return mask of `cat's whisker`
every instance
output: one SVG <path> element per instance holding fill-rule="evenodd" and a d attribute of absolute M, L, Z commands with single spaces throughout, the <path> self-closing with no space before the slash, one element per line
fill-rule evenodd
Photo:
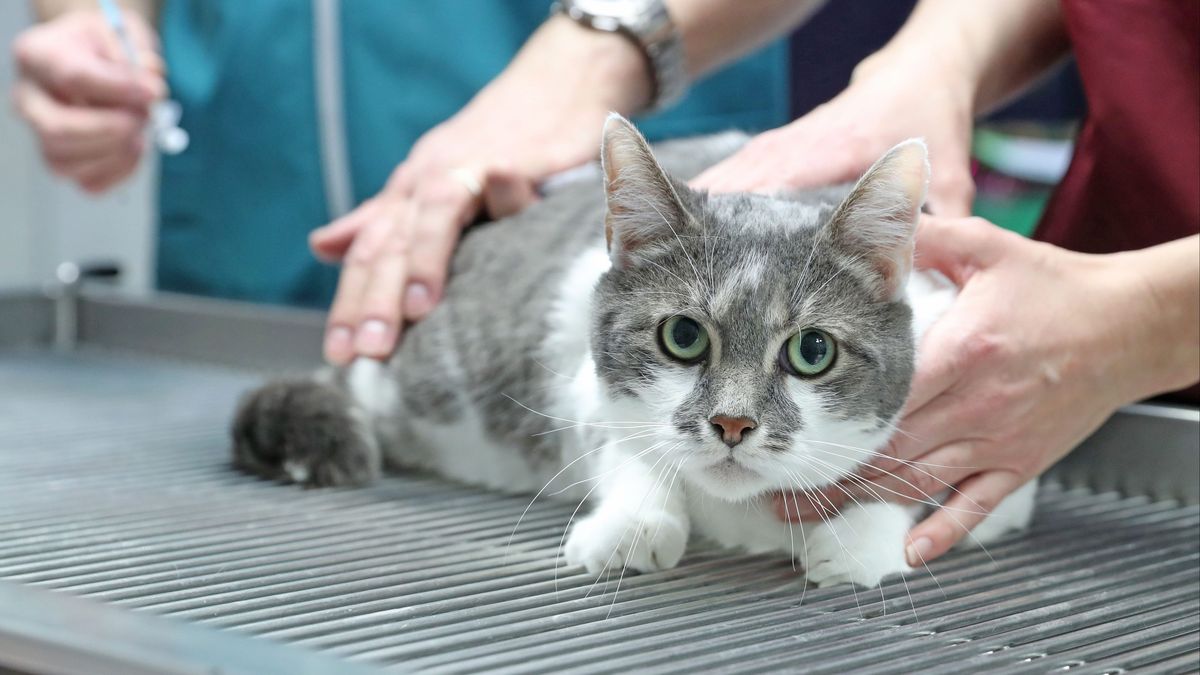
<path fill-rule="evenodd" d="M 876 487 L 915 503 L 921 503 L 951 511 L 976 515 L 987 515 L 987 511 L 971 498 L 963 493 L 955 486 L 927 472 L 922 472 L 945 487 L 950 491 L 963 496 L 980 510 L 965 509 L 958 507 L 946 507 L 935 497 L 902 476 L 898 474 L 879 467 L 872 468 L 903 483 L 926 499 L 918 499 L 891 489 L 877 483 L 872 483 Z M 815 448 L 811 447 L 807 449 L 845 459 L 855 459 L 826 449 Z M 850 473 L 843 476 L 844 479 L 856 474 Z"/>
<path fill-rule="evenodd" d="M 707 287 L 699 272 L 691 255 L 687 249 L 674 226 L 650 199 L 643 195 L 639 195 L 646 203 L 661 219 L 667 226 L 676 240 L 680 249 L 684 254 L 693 272 L 696 279 L 697 286 L 702 289 Z"/>
<path fill-rule="evenodd" d="M 925 500 L 920 500 L 891 489 L 886 486 L 871 482 L 856 473 L 847 474 L 846 479 L 851 480 L 856 484 L 861 485 L 880 501 L 888 501 L 875 489 L 881 489 L 901 498 L 908 502 L 924 504 L 929 507 L 944 510 L 966 534 L 984 553 L 994 563 L 996 558 L 992 558 L 991 553 L 986 547 L 953 513 L 961 513 L 977 515 L 989 515 L 979 504 L 970 497 L 966 499 L 979 508 L 979 510 L 975 510 L 957 507 L 949 507 L 927 492 L 921 490 L 911 483 L 891 472 L 883 471 L 886 473 L 905 482 L 909 486 L 914 490 L 919 491 L 925 498 Z M 954 486 L 940 480 L 942 484 L 949 486 L 949 489 L 962 495 L 962 492 Z M 845 492 L 846 490 L 839 485 L 839 489 Z M 932 577 L 932 571 L 929 576 Z"/>
<path fill-rule="evenodd" d="M 663 440 L 650 446 L 617 466 L 590 477 L 578 480 L 554 492 L 550 493 L 550 496 L 556 496 L 564 493 L 582 484 L 594 481 L 598 483 L 603 478 L 619 470 L 632 461 L 643 456 L 648 453 L 657 449 L 669 442 L 668 440 Z"/>
<path fill-rule="evenodd" d="M 907 576 L 902 573 L 900 579 L 905 589 L 906 593 L 914 619 L 914 620 L 919 621 L 920 617 L 919 617 L 911 589 L 907 581 Z"/>
<path fill-rule="evenodd" d="M 828 499 L 817 489 L 816 485 L 807 481 L 800 475 L 789 470 L 788 473 L 811 501 L 810 494 L 815 494 L 820 498 Z M 845 558 L 848 554 L 847 548 L 837 534 L 836 528 L 832 526 L 831 519 L 826 517 L 813 502 L 814 507 L 824 522 L 829 525 L 829 530 L 840 550 L 843 558 L 842 562 L 845 563 Z M 862 615 L 862 607 L 858 597 L 857 591 L 852 584 L 851 588 L 855 603 L 860 615 Z M 813 562 L 810 556 L 807 561 L 806 574 L 811 571 L 811 566 Z M 853 556 L 849 556 L 856 562 L 862 564 Z M 828 506 L 833 507 L 830 501 Z M 835 512 L 831 509 L 830 513 Z"/>
<path fill-rule="evenodd" d="M 650 297 L 659 296 L 676 297 L 685 299 L 691 301 L 692 297 L 689 295 L 681 292 L 668 290 L 661 290 L 657 291 L 645 291 L 640 295 Z"/>
<path fill-rule="evenodd" d="M 687 457 L 683 457 L 672 467 L 673 473 L 664 496 L 664 501 L 668 501 L 676 479 L 682 468 L 683 464 L 687 461 Z M 661 528 L 661 521 L 655 529 L 654 538 L 656 538 Z M 677 445 L 667 449 L 664 453 L 670 453 L 678 444 Z"/>
<path fill-rule="evenodd" d="M 506 541 L 504 559 L 506 561 L 513 538 L 524 518 L 537 500 L 559 477 L 574 465 L 592 454 L 621 443 L 646 437 L 646 432 L 638 432 L 617 440 L 608 441 L 584 453 L 564 466 L 552 477 L 542 487 L 534 496 L 522 512 L 516 522 Z"/>
<path fill-rule="evenodd" d="M 857 506 L 863 506 L 862 502 L 859 501 L 854 494 L 841 485 L 838 477 L 840 474 L 839 468 L 830 463 L 815 457 L 807 457 L 806 459 L 817 463 L 829 469 L 829 474 L 820 471 L 815 467 L 811 467 L 824 479 L 829 480 L 831 485 L 835 487 Z M 870 490 L 872 494 L 877 500 L 883 501 L 882 497 L 876 492 Z"/>
<path fill-rule="evenodd" d="M 597 479 L 595 483 L 586 493 L 572 512 L 568 519 L 567 523 L 560 538 L 558 550 L 563 550 L 566 537 L 570 530 L 574 519 L 577 515 L 579 511 L 590 498 L 592 494 L 601 484 Z M 653 450 L 661 444 L 654 444 L 625 460 L 622 464 L 617 467 L 618 469 L 628 463 L 637 459 Z M 555 567 L 554 582 L 556 595 L 558 590 L 558 573 L 559 567 L 556 563 Z"/>
<path fill-rule="evenodd" d="M 532 357 L 531 359 L 534 363 L 548 372 L 558 377 L 571 381 L 574 379 L 572 376 L 561 373 L 554 369 L 546 365 L 539 359 Z"/>
<path fill-rule="evenodd" d="M 881 489 L 901 498 L 910 503 L 920 503 L 944 511 L 987 556 L 994 563 L 994 559 L 984 544 L 975 537 L 970 528 L 966 527 L 954 514 L 958 513 L 985 516 L 990 515 L 988 511 L 956 487 L 935 476 L 928 474 L 932 478 L 943 485 L 949 490 L 965 498 L 979 510 L 974 510 L 947 506 L 935 497 L 901 476 L 881 468 L 874 467 L 878 470 L 904 483 L 926 499 L 915 499 L 910 496 L 891 489 L 877 483 L 870 483 L 874 488 Z M 822 450 L 815 448 L 809 448 L 839 457 L 845 457 L 827 450 Z M 843 477 L 848 479 L 852 476 L 856 476 L 859 481 L 870 482 L 863 478 L 852 473 Z M 811 457 L 805 459 L 817 459 Z"/>
<path fill-rule="evenodd" d="M 808 557 L 807 555 L 808 547 L 806 529 L 803 524 L 800 525 L 801 542 L 804 555 L 803 565 L 807 574 Z M 795 570 L 794 539 L 793 528 L 794 524 L 789 520 L 787 524 L 789 532 L 789 537 L 792 541 L 793 553 L 793 570 Z M 807 593 L 808 587 L 807 577 L 806 582 L 802 589 L 800 601 L 802 605 Z M 791 493 L 794 502 L 797 493 L 795 489 L 789 489 L 785 491 L 785 500 L 787 499 L 786 494 Z M 784 472 L 790 476 L 791 472 L 784 467 Z"/>
<path fill-rule="evenodd" d="M 838 473 L 835 467 L 832 473 L 826 473 L 817 465 L 810 464 L 808 468 L 829 484 L 837 488 L 858 506 L 863 506 L 854 496 L 843 487 L 838 484 Z M 833 506 L 832 501 L 823 491 L 818 490 L 816 494 L 822 499 L 831 507 Z M 817 462 L 818 464 L 830 467 L 831 465 L 814 457 L 806 457 L 805 460 L 811 462 Z M 857 529 L 847 520 L 846 525 L 856 537 L 859 536 Z"/>
<path fill-rule="evenodd" d="M 801 313 L 806 312 L 812 298 L 819 297 L 821 292 L 840 275 L 849 270 L 855 265 L 863 260 L 864 255 L 860 254 L 852 257 L 846 263 L 839 265 L 837 270 L 819 287 L 815 290 L 807 295 Z"/>
<path fill-rule="evenodd" d="M 704 249 L 707 265 L 708 278 L 710 282 L 716 278 L 714 272 L 714 267 L 713 263 L 714 259 L 712 248 L 710 245 L 710 236 L 708 224 L 702 219 L 698 219 L 701 225 L 702 243 Z"/>
<path fill-rule="evenodd" d="M 796 559 L 795 542 L 794 538 L 793 523 L 789 520 L 785 522 L 788 529 L 792 571 L 797 572 Z M 787 495 L 789 492 L 781 480 L 778 484 L 780 488 L 780 492 L 784 499 L 786 505 Z"/>
<path fill-rule="evenodd" d="M 807 575 L 808 557 L 808 547 L 806 529 L 802 523 L 800 529 L 803 560 L 801 563 Z M 789 520 L 787 524 L 789 532 L 789 539 L 792 539 L 793 555 L 792 565 L 794 572 L 796 560 L 794 552 L 794 536 L 793 532 L 794 524 Z M 803 605 L 809 586 L 806 575 L 804 584 L 801 590 L 800 604 Z M 793 494 L 793 500 L 796 493 L 796 489 L 788 489 L 787 492 Z"/>
<path fill-rule="evenodd" d="M 951 469 L 979 469 L 984 468 L 977 466 L 947 465 L 911 460 L 902 459 L 877 450 L 820 440 L 812 439 L 806 439 L 802 442 L 806 444 L 812 443 L 826 445 L 860 452 L 869 457 L 891 460 L 903 465 L 915 468 L 921 466 L 936 468 Z"/>
<path fill-rule="evenodd" d="M 667 455 L 663 453 L 650 468 L 649 473 L 656 476 L 650 490 L 644 493 L 638 506 L 635 510 L 631 523 L 623 530 L 619 540 L 623 541 L 631 526 L 636 528 L 634 541 L 628 550 L 631 557 L 641 536 L 640 519 L 641 509 L 650 493 L 656 489 L 661 475 L 654 474 L 655 469 Z M 610 568 L 614 558 L 620 550 L 619 546 L 611 552 L 604 565 L 602 572 L 592 584 L 584 597 L 589 597 L 601 579 L 605 577 L 604 571 Z M 623 564 L 613 595 L 614 603 L 628 564 L 628 556 Z M 609 610 L 611 614 L 611 605 Z"/>
<path fill-rule="evenodd" d="M 589 422 L 571 419 L 540 412 L 528 406 L 507 394 L 500 394 L 528 412 L 544 418 L 562 422 L 566 422 L 576 426 L 619 429 L 626 428 L 635 428 L 631 426 L 613 426 L 618 425 L 654 426 L 665 427 L 671 426 L 669 424 L 659 423 L 635 422 Z"/>
<path fill-rule="evenodd" d="M 845 558 L 849 557 L 853 562 L 861 567 L 865 567 L 860 559 L 852 553 L 838 535 L 836 527 L 830 522 L 830 531 L 838 545 L 841 551 L 843 566 L 845 563 Z M 860 616 L 863 614 L 863 608 L 858 595 L 856 585 L 851 581 L 850 583 L 853 596 Z M 843 520 L 857 539 L 860 536 L 856 528 L 854 528 L 848 520 Z M 817 468 L 810 465 L 810 469 L 822 476 L 824 480 L 828 481 L 829 477 L 824 476 Z M 820 496 L 824 497 L 827 504 L 832 506 L 831 501 L 822 493 L 817 492 Z M 832 521 L 832 515 L 827 521 Z M 815 481 L 811 484 L 815 485 Z"/>
<path fill-rule="evenodd" d="M 861 505 L 854 495 L 840 484 L 841 480 L 851 481 L 852 482 L 866 492 L 877 501 L 886 501 L 886 498 L 877 490 L 875 485 L 868 480 L 855 473 L 844 474 L 840 468 L 832 464 L 815 457 L 811 457 L 806 458 L 811 461 L 817 462 L 829 468 L 834 476 L 841 476 L 841 479 L 836 479 L 830 485 L 836 487 L 844 494 L 855 503 Z"/>
<path fill-rule="evenodd" d="M 846 476 L 845 480 L 849 481 L 866 492 L 877 501 L 887 501 L 886 497 L 880 493 L 874 484 L 870 481 L 856 474 L 853 473 Z"/>
<path fill-rule="evenodd" d="M 920 553 L 921 552 L 914 551 L 920 560 L 922 566 L 926 571 L 934 582 L 944 599 L 946 596 L 945 590 L 926 560 Z M 915 606 L 914 608 L 914 614 L 915 612 Z"/>
<path fill-rule="evenodd" d="M 629 561 L 637 547 L 644 529 L 641 520 L 641 513 L 645 505 L 646 499 L 652 494 L 658 492 L 670 469 L 666 469 L 657 476 L 650 490 L 644 494 L 635 511 L 635 517 L 629 527 L 636 527 L 634 539 L 629 548 L 629 555 L 623 563 L 606 617 L 606 619 L 610 617 L 618 596 L 620 588 L 629 565 Z M 668 449 L 651 468 L 651 474 L 657 468 L 658 464 L 669 455 L 670 449 Z M 669 497 L 669 493 L 663 496 L 664 504 Z"/>
<path fill-rule="evenodd" d="M 671 425 L 656 423 L 637 423 L 631 422 L 627 423 L 615 422 L 610 423 L 575 423 L 532 434 L 529 436 L 534 438 L 564 431 L 582 428 L 595 428 L 617 430 L 627 430 L 650 429 L 657 433 L 661 429 Z"/>
<path fill-rule="evenodd" d="M 789 306 L 794 306 L 798 299 L 800 290 L 808 281 L 808 276 L 813 258 L 818 247 L 818 242 L 814 242 L 814 244 L 810 249 L 810 251 L 800 275 L 799 280 L 793 288 L 792 292 L 789 298 Z"/>
<path fill-rule="evenodd" d="M 883 497 L 872 487 L 870 482 L 855 474 L 850 474 L 850 477 L 856 479 L 862 483 L 864 488 L 878 501 L 884 501 Z M 832 483 L 851 500 L 857 505 L 861 507 L 862 503 L 849 491 L 840 485 L 840 481 Z M 916 617 L 916 608 L 906 579 L 901 574 L 901 578 L 907 592 L 910 604 Z M 808 457 L 809 460 L 815 461 L 828 467 L 833 471 L 835 475 L 838 473 L 837 467 L 831 464 L 814 457 Z M 886 610 L 886 597 L 881 583 L 879 588 L 881 595 L 881 599 Z"/>
<path fill-rule="evenodd" d="M 897 424 L 894 422 L 877 416 L 876 419 L 881 425 L 886 428 L 894 434 L 898 434 L 916 441 L 922 441 L 922 439 L 915 435 L 903 429 Z"/>
<path fill-rule="evenodd" d="M 845 474 L 841 477 L 846 480 L 862 481 L 870 485 L 873 490 L 882 490 L 889 494 L 902 499 L 904 503 L 921 504 L 936 508 L 943 506 L 936 498 L 901 476 L 888 472 L 883 472 L 901 481 L 920 494 L 924 498 L 918 498 L 870 481 L 854 473 Z M 964 509 L 955 508 L 955 510 L 966 513 L 983 513 Z M 880 495 L 880 501 L 889 501 L 886 497 Z"/>
<path fill-rule="evenodd" d="M 805 439 L 804 444 L 816 444 L 851 450 L 869 457 L 874 457 L 891 460 L 908 467 L 944 484 L 949 488 L 953 487 L 940 480 L 936 475 L 923 470 L 922 466 L 947 469 L 978 469 L 983 468 L 975 466 L 947 465 L 900 459 L 879 451 L 853 446 L 824 441 Z M 855 461 L 861 464 L 866 464 L 862 458 L 854 457 L 849 455 L 834 453 L 826 449 L 811 447 L 807 448 L 817 452 L 824 452 L 838 457 Z M 883 468 L 870 464 L 870 468 L 883 472 Z"/>
<path fill-rule="evenodd" d="M 686 287 L 690 287 L 692 285 L 673 272 L 663 266 L 659 263 L 651 259 L 645 259 L 644 262 L 653 266 L 665 273 L 674 278 Z"/>

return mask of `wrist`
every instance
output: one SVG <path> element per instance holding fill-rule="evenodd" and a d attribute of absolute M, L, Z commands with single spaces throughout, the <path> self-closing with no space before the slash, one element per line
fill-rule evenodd
<path fill-rule="evenodd" d="M 1197 236 L 1145 249 L 1104 256 L 1112 262 L 1112 269 L 1126 292 L 1125 313 L 1117 320 L 1126 328 L 1122 344 L 1125 359 L 1132 367 L 1127 375 L 1130 386 L 1129 400 L 1138 400 L 1187 387 L 1200 380 L 1200 284 L 1197 277 Z"/>
<path fill-rule="evenodd" d="M 958 0 L 945 0 L 941 2 L 925 0 L 918 3 L 910 18 L 884 47 L 863 59 L 854 70 L 851 79 L 852 83 L 878 76 L 897 80 L 906 86 L 924 89 L 937 88 L 962 101 L 972 117 L 985 65 L 981 46 L 972 40 L 960 17 Z"/>
<path fill-rule="evenodd" d="M 967 119 L 973 119 L 978 79 L 964 59 L 947 58 L 931 47 L 900 42 L 889 44 L 860 61 L 851 73 L 850 87 L 879 85 L 939 92 L 952 102 Z"/>
<path fill-rule="evenodd" d="M 572 102 L 607 113 L 613 110 L 630 116 L 646 108 L 653 97 L 653 78 L 648 62 L 637 46 L 620 34 L 591 30 L 562 15 L 556 15 L 549 18 L 530 39 L 513 62 L 512 73 L 550 81 L 541 84 L 571 93 Z"/>

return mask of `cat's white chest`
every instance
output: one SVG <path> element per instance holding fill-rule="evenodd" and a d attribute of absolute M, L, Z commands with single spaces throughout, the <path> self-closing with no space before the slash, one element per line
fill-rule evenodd
<path fill-rule="evenodd" d="M 741 503 L 732 503 L 714 498 L 698 488 L 684 485 L 686 504 L 696 532 L 705 538 L 727 547 L 741 548 L 751 553 L 787 551 L 796 559 L 802 559 L 805 537 L 802 525 L 789 525 L 780 521 L 771 510 L 769 503 L 765 498 Z"/>

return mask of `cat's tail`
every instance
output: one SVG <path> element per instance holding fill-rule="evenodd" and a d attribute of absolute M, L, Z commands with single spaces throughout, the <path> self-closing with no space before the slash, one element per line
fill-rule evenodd
<path fill-rule="evenodd" d="M 286 480 L 309 486 L 361 485 L 375 479 L 380 471 L 380 451 L 371 426 L 361 411 L 355 408 L 349 395 L 334 383 L 310 378 L 277 380 L 260 387 L 243 398 L 231 427 L 233 463 L 239 468 L 268 478 Z"/>

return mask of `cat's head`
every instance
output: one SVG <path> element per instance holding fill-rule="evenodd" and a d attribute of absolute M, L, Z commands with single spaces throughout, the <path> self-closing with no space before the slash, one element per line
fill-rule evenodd
<path fill-rule="evenodd" d="M 915 354 L 911 310 L 905 300 L 905 285 L 911 269 L 915 226 L 928 179 L 926 148 L 919 140 L 902 143 L 883 156 L 838 203 L 816 204 L 747 194 L 711 195 L 696 192 L 665 174 L 638 131 L 615 114 L 605 126 L 602 159 L 607 197 L 606 233 L 612 266 L 599 283 L 594 298 L 593 357 L 616 416 L 662 423 L 657 432 L 637 434 L 629 449 L 650 448 L 644 458 L 667 468 L 679 467 L 679 475 L 721 499 L 740 500 L 773 490 L 828 484 L 853 470 L 886 441 L 909 390 Z"/>

